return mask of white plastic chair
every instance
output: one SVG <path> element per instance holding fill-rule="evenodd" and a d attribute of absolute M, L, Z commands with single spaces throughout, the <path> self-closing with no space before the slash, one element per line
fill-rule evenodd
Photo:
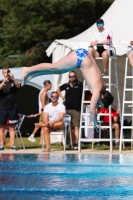
<path fill-rule="evenodd" d="M 57 132 L 53 131 L 49 134 L 52 135 L 52 134 L 57 135 L 63 135 L 63 139 L 64 151 L 66 150 L 66 143 L 67 133 L 70 132 L 70 143 L 72 147 L 72 141 L 71 126 L 71 116 L 67 114 L 66 114 L 63 119 L 64 125 L 64 129 Z M 42 145 L 42 149 L 44 149 L 44 140 L 43 138 Z"/>

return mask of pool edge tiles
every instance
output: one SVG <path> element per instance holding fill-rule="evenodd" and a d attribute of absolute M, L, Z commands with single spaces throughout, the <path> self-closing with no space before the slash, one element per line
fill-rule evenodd
<path fill-rule="evenodd" d="M 78 152 L 78 150 L 65 150 L 67 151 L 62 150 L 52 149 L 51 152 L 43 152 L 41 148 L 37 148 L 39 149 L 19 149 L 16 151 L 17 150 L 12 150 L 6 149 L 2 151 L 0 151 L 0 154 L 8 154 L 6 153 L 13 154 L 11 153 L 15 154 L 133 154 L 133 151 L 129 150 L 123 150 L 122 153 L 119 152 L 119 150 L 113 150 L 113 152 L 110 152 L 110 150 L 102 150 L 92 149 L 94 150 L 90 149 L 82 149 L 81 152 Z"/>

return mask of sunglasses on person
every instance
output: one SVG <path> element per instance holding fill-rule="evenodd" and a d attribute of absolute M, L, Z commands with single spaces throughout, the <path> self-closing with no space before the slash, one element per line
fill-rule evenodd
<path fill-rule="evenodd" d="M 75 78 L 75 76 L 69 76 L 69 78 Z"/>
<path fill-rule="evenodd" d="M 58 96 L 51 96 L 51 98 L 58 99 Z"/>
<path fill-rule="evenodd" d="M 102 27 L 104 25 L 102 24 L 97 24 L 97 26 Z"/>

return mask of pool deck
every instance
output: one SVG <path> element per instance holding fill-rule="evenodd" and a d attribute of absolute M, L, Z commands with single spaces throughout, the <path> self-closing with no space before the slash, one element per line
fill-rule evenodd
<path fill-rule="evenodd" d="M 0 154 L 51 154 L 49 153 L 54 154 L 109 154 L 111 153 L 110 152 L 110 150 L 102 150 L 92 149 L 94 150 L 90 149 L 85 149 L 81 150 L 81 152 L 79 153 L 78 150 L 68 150 L 64 151 L 62 150 L 52 149 L 51 152 L 43 152 L 41 148 L 40 149 L 38 148 L 36 149 L 20 149 L 16 151 L 17 150 L 12 150 L 6 149 L 2 151 L 0 151 Z M 130 150 L 124 150 L 123 149 L 122 154 L 133 154 L 133 149 L 132 151 Z M 120 150 L 112 150 L 114 151 L 110 154 L 119 154 L 120 154 L 119 151 Z"/>

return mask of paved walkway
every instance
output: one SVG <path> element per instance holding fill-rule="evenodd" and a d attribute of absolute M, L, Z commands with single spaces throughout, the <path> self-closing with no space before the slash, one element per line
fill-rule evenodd
<path fill-rule="evenodd" d="M 56 154 L 76 154 L 80 153 L 76 150 L 70 150 L 64 151 L 62 150 L 52 149 L 51 152 L 42 152 L 42 149 L 36 148 L 38 149 L 20 149 L 16 151 L 17 150 L 13 150 L 5 149 L 4 151 L 0 151 L 0 154 L 42 154 L 46 153 L 45 154 L 49 153 Z M 80 154 L 110 154 L 110 150 L 99 150 L 93 149 L 95 150 L 88 149 L 84 149 L 82 150 L 81 150 Z M 133 154 L 133 151 L 129 150 L 124 151 L 123 149 L 122 154 Z M 119 150 L 113 150 L 112 154 L 119 154 Z"/>

